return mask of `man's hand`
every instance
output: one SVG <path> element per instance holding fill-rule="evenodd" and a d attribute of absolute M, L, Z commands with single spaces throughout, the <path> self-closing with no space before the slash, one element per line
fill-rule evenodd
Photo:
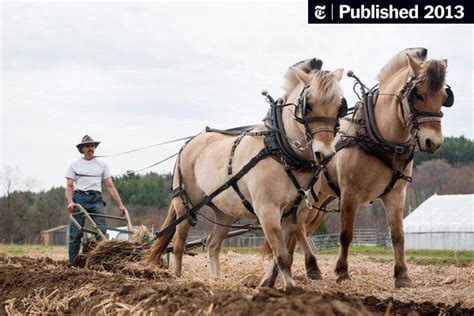
<path fill-rule="evenodd" d="M 68 209 L 70 213 L 74 213 L 76 210 L 76 204 L 73 202 L 72 202 L 68 204 L 67 209 Z"/>
<path fill-rule="evenodd" d="M 126 212 L 128 212 L 125 206 L 124 205 L 120 205 L 119 208 L 121 216 L 125 216 Z"/>

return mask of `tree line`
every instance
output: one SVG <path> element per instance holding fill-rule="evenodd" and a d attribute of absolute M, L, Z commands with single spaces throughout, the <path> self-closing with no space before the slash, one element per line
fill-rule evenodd
<path fill-rule="evenodd" d="M 36 192 L 17 189 L 8 174 L 4 173 L 2 181 L 3 191 L 0 200 L 0 242 L 25 243 L 35 243 L 40 241 L 40 231 L 69 223 L 64 194 L 64 187 L 54 187 L 46 191 Z M 414 182 L 409 186 L 407 198 L 407 212 L 415 208 L 434 193 L 441 194 L 474 194 L 474 141 L 462 137 L 447 137 L 441 149 L 433 156 L 417 153 L 415 157 Z M 132 174 L 114 178 L 114 182 L 121 196 L 124 203 L 127 207 L 134 223 L 154 226 L 157 230 L 166 215 L 171 196 L 171 174 L 159 174 L 151 172 L 144 175 Z M 378 202 L 371 206 L 364 206 L 358 216 L 358 225 L 364 227 L 386 227 L 383 209 Z M 118 211 L 113 200 L 108 192 L 104 188 L 104 200 L 109 204 L 105 207 L 108 213 L 117 215 Z M 197 229 L 208 230 L 212 227 L 208 222 L 200 220 Z M 322 227 L 328 231 L 333 231 L 337 229 L 329 224 L 328 228 Z"/>

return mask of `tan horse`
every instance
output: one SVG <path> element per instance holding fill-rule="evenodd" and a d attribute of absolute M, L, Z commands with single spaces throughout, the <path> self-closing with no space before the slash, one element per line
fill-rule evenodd
<path fill-rule="evenodd" d="M 440 118 L 442 105 L 451 106 L 454 100 L 452 92 L 444 85 L 447 65 L 447 60 L 426 60 L 427 50 L 422 48 L 404 50 L 394 56 L 378 75 L 379 83 L 379 94 L 374 107 L 375 123 L 381 135 L 387 143 L 405 145 L 409 148 L 408 152 L 397 155 L 388 154 L 392 160 L 392 169 L 372 153 L 368 153 L 356 142 L 348 145 L 339 151 L 327 166 L 327 171 L 318 181 L 315 186 L 319 200 L 318 207 L 339 195 L 341 224 L 340 233 L 340 251 L 335 270 L 338 282 L 350 278 L 347 259 L 349 246 L 352 241 L 356 211 L 360 204 L 380 198 L 384 203 L 392 240 L 395 261 L 394 274 L 396 287 L 411 286 L 412 282 L 408 276 L 404 252 L 403 216 L 406 194 L 406 188 L 412 173 L 412 156 L 416 143 L 421 151 L 433 154 L 441 145 L 443 141 Z M 307 219 L 305 230 L 295 231 L 299 228 L 286 222 L 282 224 L 289 237 L 287 243 L 292 254 L 297 241 L 302 245 L 307 257 L 313 255 L 307 244 L 306 236 L 312 235 L 323 221 L 325 213 L 314 210 Z M 356 120 L 343 120 L 338 139 L 355 136 L 358 129 Z M 363 118 L 363 109 L 359 109 L 355 119 Z M 316 264 L 313 270 L 320 271 Z M 401 172 L 395 177 L 396 171 Z"/>
<path fill-rule="evenodd" d="M 260 161 L 237 182 L 242 195 L 253 207 L 255 216 L 242 203 L 241 197 L 232 189 L 227 189 L 215 197 L 209 206 L 214 210 L 217 222 L 226 225 L 232 224 L 236 218 L 258 218 L 271 247 L 278 266 L 283 275 L 285 288 L 293 286 L 291 270 L 292 258 L 289 254 L 281 232 L 281 216 L 290 209 L 298 193 L 280 161 L 268 158 Z M 343 74 L 343 70 L 339 69 L 333 72 L 321 71 L 314 71 L 309 74 L 295 68 L 290 68 L 285 75 L 285 92 L 284 101 L 287 106 L 283 106 L 282 115 L 286 137 L 303 145 L 298 153 L 302 158 L 311 160 L 326 159 L 334 154 L 334 130 L 341 104 L 341 89 L 338 83 Z M 241 139 L 233 157 L 233 174 L 228 176 L 229 154 L 237 137 L 207 131 L 195 137 L 183 147 L 175 167 L 173 181 L 173 188 L 177 189 L 182 183 L 191 204 L 195 204 L 213 192 L 234 175 L 265 147 L 264 138 L 257 136 L 246 136 Z M 183 255 L 190 224 L 185 220 L 154 243 L 151 249 L 150 263 L 158 263 L 166 248 L 173 237 L 176 275 L 181 275 Z M 216 225 L 208 240 L 208 247 L 211 273 L 220 276 L 219 257 L 222 241 L 229 231 L 228 227 Z M 163 228 L 168 227 L 173 220 L 187 213 L 183 198 L 175 197 L 172 201 Z M 305 183 L 312 177 L 312 172 L 293 171 L 295 178 L 301 183 Z M 303 116 L 332 118 L 326 120 L 308 119 L 306 125 L 294 120 Z M 269 130 L 263 123 L 250 132 L 260 132 Z M 301 103 L 305 96 L 306 106 Z"/>

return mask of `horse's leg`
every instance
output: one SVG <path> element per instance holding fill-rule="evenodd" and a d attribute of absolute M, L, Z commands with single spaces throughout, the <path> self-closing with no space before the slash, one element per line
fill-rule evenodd
<path fill-rule="evenodd" d="M 271 259 L 269 263 L 268 267 L 261 281 L 261 286 L 268 287 L 272 287 L 274 286 L 279 272 L 278 265 L 272 253 L 271 255 Z M 289 254 L 293 258 L 294 251 L 296 246 L 296 242 L 297 240 L 294 232 L 290 232 L 287 228 L 291 228 L 290 223 L 286 223 L 283 220 L 282 231 L 283 235 L 286 242 Z"/>
<path fill-rule="evenodd" d="M 259 216 L 260 221 L 266 238 L 273 252 L 273 257 L 277 264 L 279 269 L 283 273 L 284 289 L 294 287 L 294 284 L 291 272 L 292 258 L 288 250 L 282 231 L 280 220 L 281 216 L 278 208 L 274 206 L 272 211 L 266 212 L 263 216 Z M 266 278 L 264 277 L 260 283 L 261 287 L 265 285 Z M 256 208 L 261 210 L 262 208 Z M 273 273 L 274 268 L 272 270 Z"/>
<path fill-rule="evenodd" d="M 215 276 L 220 276 L 220 270 L 219 255 L 223 241 L 227 235 L 231 227 L 222 226 L 215 224 L 213 230 L 210 235 L 207 242 L 208 252 L 210 263 L 209 268 L 211 273 Z M 216 215 L 216 221 L 224 225 L 230 225 L 234 222 L 235 218 L 224 213 L 214 206 L 210 206 L 214 211 Z"/>
<path fill-rule="evenodd" d="M 302 229 L 297 232 L 296 237 L 305 254 L 305 265 L 308 278 L 314 280 L 322 280 L 322 275 L 317 262 L 316 258 L 309 245 L 306 236 L 306 231 Z"/>
<path fill-rule="evenodd" d="M 340 220 L 340 249 L 338 259 L 336 265 L 335 272 L 337 276 L 337 282 L 350 279 L 348 271 L 348 260 L 347 262 L 349 246 L 352 241 L 355 221 L 355 217 L 356 211 L 359 205 L 359 201 L 357 203 L 353 197 L 347 197 L 343 195 L 341 198 L 340 207 L 340 213 L 341 211 Z"/>
<path fill-rule="evenodd" d="M 186 242 L 190 226 L 189 221 L 185 220 L 179 224 L 176 228 L 176 232 L 173 241 L 173 251 L 175 262 L 175 272 L 176 276 L 181 276 L 182 268 L 182 261 L 183 255 L 186 249 Z M 186 211 L 181 199 L 174 199 L 175 203 L 175 207 L 177 218 L 181 216 L 186 213 Z"/>
<path fill-rule="evenodd" d="M 390 228 L 394 256 L 395 262 L 394 271 L 395 285 L 397 288 L 402 287 L 408 287 L 412 286 L 412 282 L 408 275 L 405 259 L 404 246 L 403 216 L 403 214 L 406 196 L 406 188 L 399 194 L 392 194 L 382 198 L 386 209 L 387 218 Z"/>
<path fill-rule="evenodd" d="M 265 273 L 260 282 L 260 286 L 263 287 L 274 287 L 278 274 L 279 270 L 278 269 L 278 265 L 275 259 L 272 256 L 272 258 L 269 262 L 269 264 Z"/>

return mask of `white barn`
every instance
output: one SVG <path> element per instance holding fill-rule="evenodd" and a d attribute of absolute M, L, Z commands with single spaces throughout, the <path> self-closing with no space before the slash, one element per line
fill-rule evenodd
<path fill-rule="evenodd" d="M 467 250 L 474 250 L 474 194 L 464 195 L 435 195 L 429 198 L 424 202 L 404 219 L 403 223 L 405 235 L 405 249 L 444 249 Z"/>

